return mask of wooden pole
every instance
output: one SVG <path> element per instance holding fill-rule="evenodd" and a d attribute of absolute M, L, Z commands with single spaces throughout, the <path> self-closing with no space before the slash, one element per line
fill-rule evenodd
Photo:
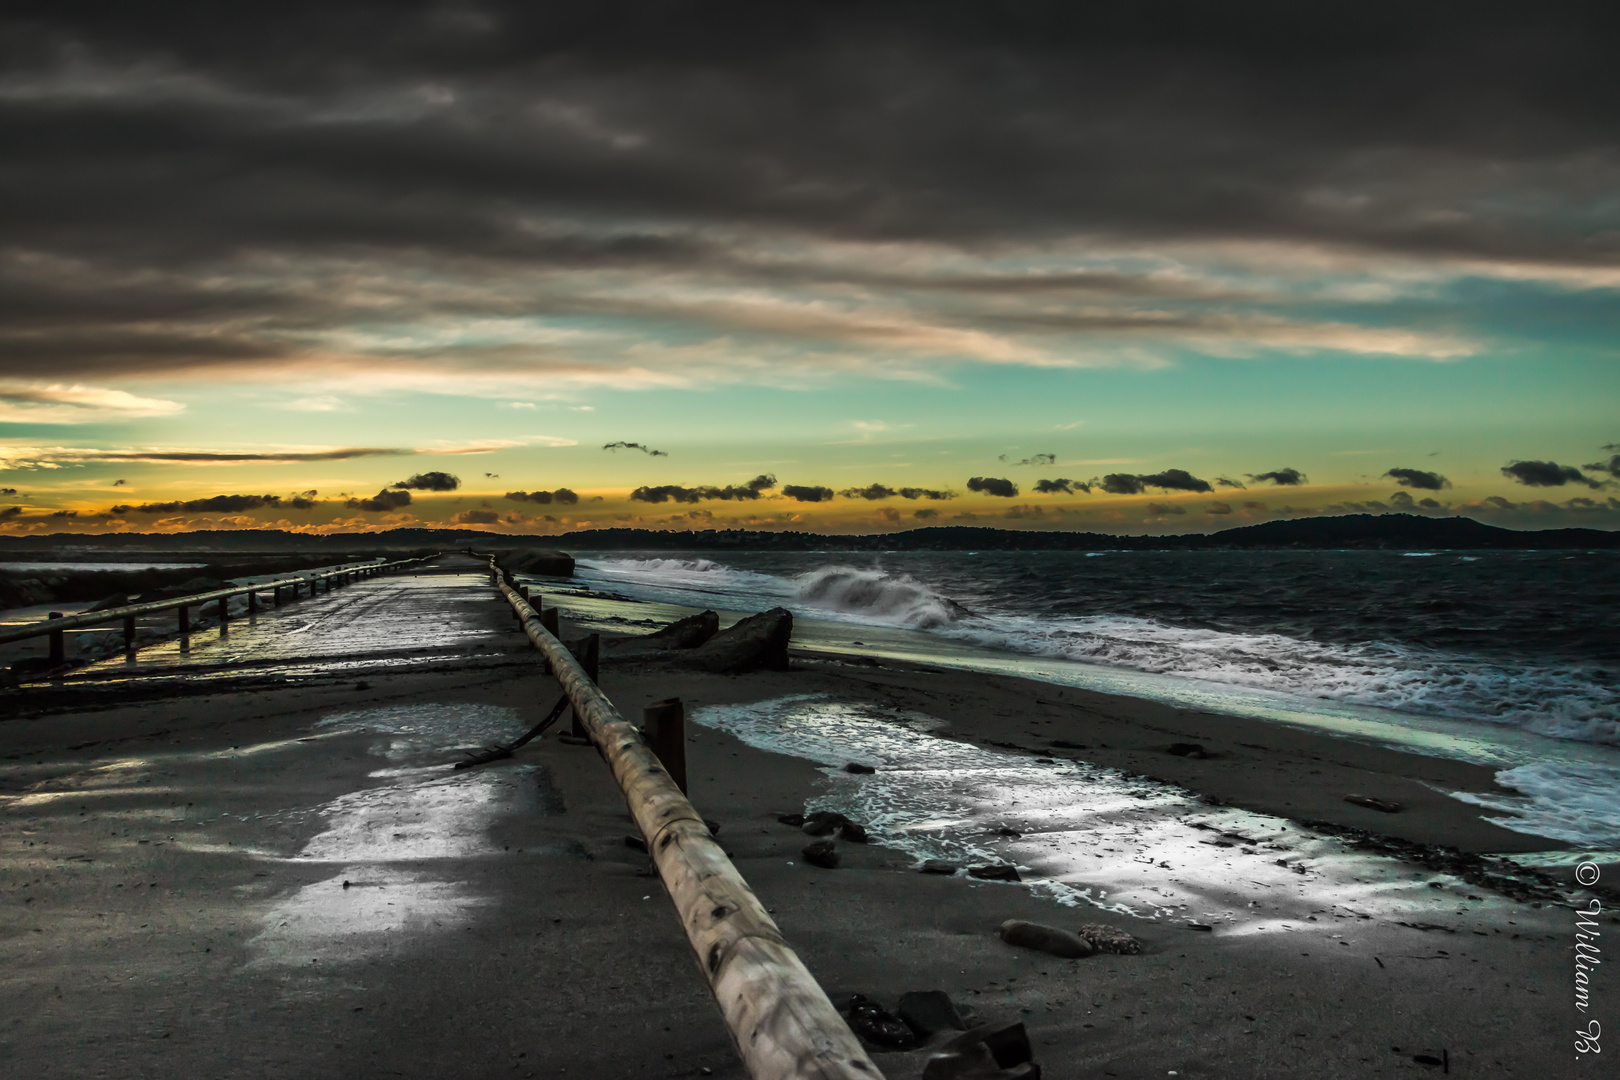
<path fill-rule="evenodd" d="M 591 634 L 585 640 L 578 661 L 580 666 L 593 684 L 599 685 L 599 650 L 600 634 Z M 589 736 L 582 719 L 580 709 L 576 706 L 571 711 L 571 734 L 576 737 L 585 738 Z"/>
<path fill-rule="evenodd" d="M 680 918 L 700 968 L 718 1004 L 745 1069 L 753 1080 L 881 1080 L 881 1074 L 812 976 L 638 730 L 626 722 L 582 667 L 515 591 L 502 583 L 502 592 L 524 617 L 524 631 L 550 664 L 620 788 Z"/>
<path fill-rule="evenodd" d="M 62 665 L 65 661 L 65 633 L 61 630 L 51 630 L 49 634 L 49 660 L 54 665 Z M 48 619 L 55 620 L 64 618 L 63 612 L 48 612 Z"/>
<path fill-rule="evenodd" d="M 179 633 L 183 636 L 189 634 L 190 630 L 190 625 L 189 608 L 183 605 L 177 608 L 178 622 Z"/>
<path fill-rule="evenodd" d="M 136 632 L 136 617 L 127 615 L 123 621 L 124 648 L 126 653 L 131 653 L 135 652 Z"/>
<path fill-rule="evenodd" d="M 247 608 L 250 615 L 258 612 L 259 608 L 257 598 L 257 594 L 254 590 L 247 593 Z"/>
<path fill-rule="evenodd" d="M 218 616 L 221 632 L 224 633 L 226 625 L 229 619 L 229 597 L 220 597 L 217 602 Z"/>
<path fill-rule="evenodd" d="M 679 698 L 670 698 L 649 705 L 643 709 L 643 732 L 650 746 L 684 796 L 689 794 L 687 779 L 684 705 Z"/>

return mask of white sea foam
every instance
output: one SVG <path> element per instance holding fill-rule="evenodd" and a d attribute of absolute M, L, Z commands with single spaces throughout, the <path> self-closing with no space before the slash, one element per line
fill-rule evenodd
<path fill-rule="evenodd" d="M 1499 785 L 1519 791 L 1520 795 L 1485 793 L 1450 793 L 1454 798 L 1492 810 L 1505 812 L 1506 816 L 1485 819 L 1512 830 L 1562 840 L 1596 851 L 1620 849 L 1620 767 L 1589 763 L 1533 763 L 1501 771 L 1495 776 Z"/>
<path fill-rule="evenodd" d="M 796 578 L 797 598 L 828 613 L 883 624 L 918 629 L 931 629 L 949 625 L 973 614 L 961 605 L 908 576 L 894 576 L 881 570 L 835 566 L 818 569 Z"/>

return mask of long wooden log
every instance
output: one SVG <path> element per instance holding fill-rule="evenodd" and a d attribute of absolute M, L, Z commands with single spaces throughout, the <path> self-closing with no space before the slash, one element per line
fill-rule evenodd
<path fill-rule="evenodd" d="M 546 658 L 618 784 L 680 918 L 700 968 L 718 1004 L 744 1066 L 753 1080 L 881 1080 L 879 1071 L 702 820 L 635 727 L 625 720 L 562 643 L 545 629 L 535 611 L 508 582 L 498 581 L 498 586 L 520 616 L 527 636 Z"/>

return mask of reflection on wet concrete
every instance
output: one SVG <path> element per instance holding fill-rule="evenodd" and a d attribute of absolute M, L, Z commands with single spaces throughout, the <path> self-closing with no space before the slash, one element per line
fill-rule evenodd
<path fill-rule="evenodd" d="M 303 887 L 265 914 L 263 931 L 251 940 L 256 965 L 297 965 L 355 959 L 398 946 L 406 936 L 466 925 L 466 916 L 489 901 L 456 876 L 454 862 L 492 855 L 497 851 L 487 832 L 498 817 L 520 810 L 546 812 L 550 778 L 541 766 L 518 766 L 494 772 L 456 774 L 447 762 L 456 749 L 511 737 L 523 731 L 523 721 L 515 709 L 488 706 L 415 704 L 339 712 L 323 718 L 317 726 L 323 737 L 373 735 L 367 755 L 389 762 L 388 767 L 369 771 L 368 778 L 394 781 L 348 793 L 297 814 L 322 821 L 325 827 L 308 839 L 289 861 L 343 864 L 334 876 Z"/>
<path fill-rule="evenodd" d="M 806 809 L 834 809 L 866 824 L 875 840 L 921 859 L 1015 863 L 1031 889 L 1067 906 L 1084 904 L 1138 918 L 1204 924 L 1225 933 L 1329 931 L 1333 926 L 1316 918 L 1429 920 L 1504 902 L 1475 896 L 1461 881 L 1389 858 L 1353 851 L 1345 843 L 1277 817 L 1207 805 L 1180 788 L 1078 761 L 1011 753 L 940 736 L 941 719 L 809 694 L 747 704 L 694 709 L 694 722 L 725 731 L 757 747 L 826 764 L 827 787 Z M 841 767 L 850 762 L 873 766 L 877 772 L 853 775 Z"/>
<path fill-rule="evenodd" d="M 290 965 L 357 960 L 391 948 L 404 936 L 464 926 L 469 915 L 489 901 L 470 894 L 464 883 L 435 879 L 419 871 L 366 864 L 347 867 L 334 877 L 305 886 L 270 910 L 265 917 L 265 929 L 248 942 L 257 955 L 249 966 Z"/>

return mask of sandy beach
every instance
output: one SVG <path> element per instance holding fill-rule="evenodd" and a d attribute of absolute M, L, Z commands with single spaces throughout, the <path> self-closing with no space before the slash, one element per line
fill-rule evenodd
<path fill-rule="evenodd" d="M 716 677 L 672 663 L 604 663 L 600 683 L 626 717 L 670 695 L 688 705 L 690 796 L 836 1004 L 859 992 L 891 1008 L 905 991 L 942 989 L 973 1021 L 1023 1020 L 1047 1077 L 1295 1077 L 1579 1075 L 1571 1047 L 1574 922 L 1560 879 L 1497 878 L 1504 863 L 1472 863 L 1450 854 L 1523 852 L 1560 846 L 1484 823 L 1478 810 L 1435 790 L 1491 790 L 1491 770 L 1293 729 L 1014 679 L 819 653 L 795 656 L 792 671 Z M 741 1076 L 740 1067 L 648 859 L 624 840 L 634 827 L 595 751 L 545 736 L 503 763 L 449 775 L 454 749 L 520 730 L 548 708 L 558 689 L 492 604 L 492 642 L 476 662 L 447 668 L 322 676 L 116 705 L 105 696 L 57 697 L 0 725 L 4 917 L 0 1060 L 19 1075 L 435 1075 Z M 1153 870 L 1154 890 L 1199 889 L 1201 876 L 1267 866 L 1294 886 L 1256 880 L 1255 907 L 1231 913 L 1165 903 L 1149 918 L 1041 890 L 1063 868 L 1024 859 L 1021 884 L 917 873 L 915 853 L 873 824 L 873 844 L 839 843 L 839 868 L 807 866 L 800 852 L 810 838 L 777 818 L 830 804 L 868 779 L 804 757 L 763 750 L 727 731 L 723 718 L 785 698 L 847 705 L 867 716 L 933 717 L 918 736 L 1034 769 L 1099 768 L 1204 808 L 1169 816 L 1211 861 Z M 1002 943 L 995 928 L 1012 917 L 1068 928 L 1096 922 L 1133 934 L 1143 952 L 1066 960 Z M 927 1047 L 875 1056 L 888 1077 L 920 1076 Z M 1221 813 L 1280 823 L 1271 835 L 1221 839 Z M 1336 897 L 1322 882 L 1346 872 L 1367 875 L 1363 891 Z M 1343 802 L 1349 792 L 1403 804 L 1388 814 Z M 1203 758 L 1168 753 L 1174 743 L 1199 743 Z M 1030 835 L 1039 833 L 1010 805 L 1003 816 Z"/>

